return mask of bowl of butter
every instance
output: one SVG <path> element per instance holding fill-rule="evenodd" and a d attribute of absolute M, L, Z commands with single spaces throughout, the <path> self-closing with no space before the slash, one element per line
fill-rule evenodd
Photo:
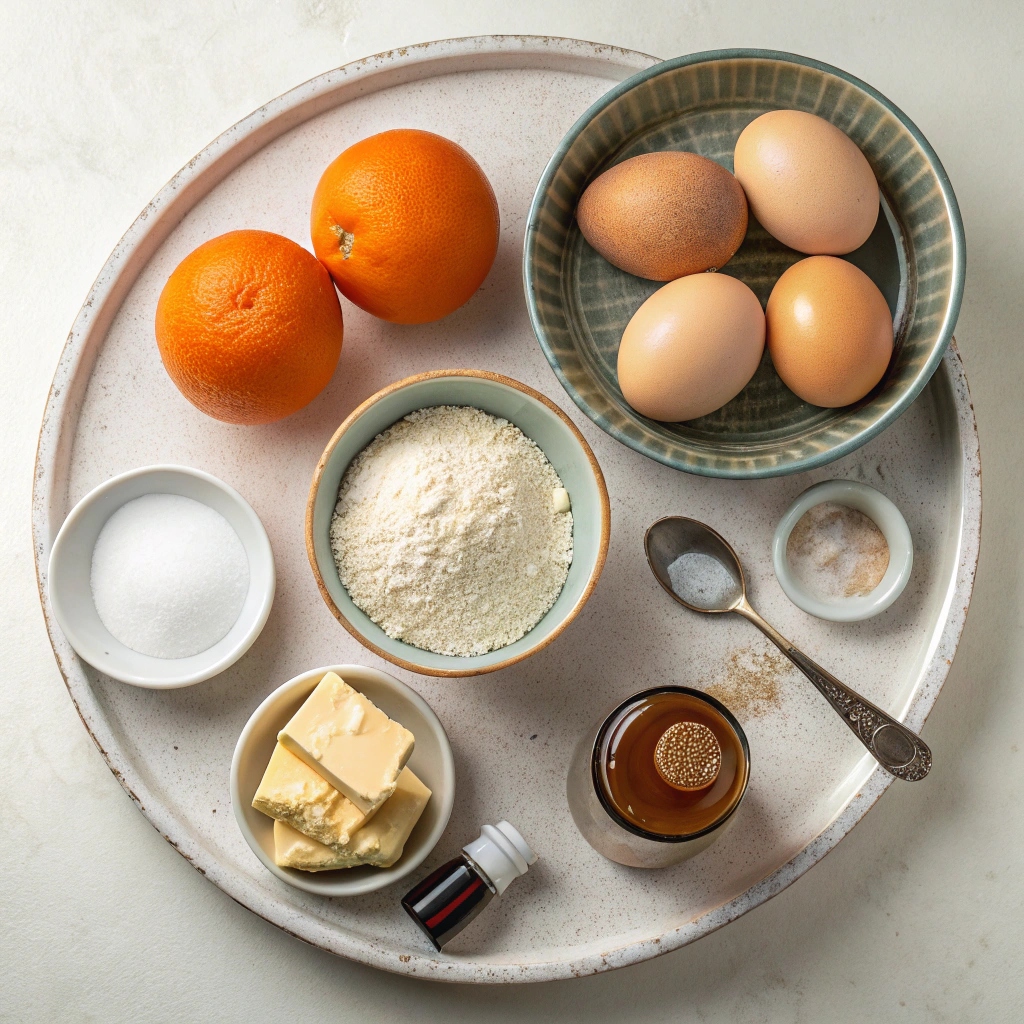
<path fill-rule="evenodd" d="M 235 818 L 254 855 L 279 879 L 306 891 L 332 897 L 357 895 L 375 891 L 402 879 L 420 865 L 439 840 L 449 820 L 454 800 L 454 763 L 449 741 L 437 716 L 417 693 L 387 673 L 361 666 L 343 665 L 314 669 L 293 678 L 269 695 L 250 717 L 237 742 L 231 768 L 230 790 Z"/>

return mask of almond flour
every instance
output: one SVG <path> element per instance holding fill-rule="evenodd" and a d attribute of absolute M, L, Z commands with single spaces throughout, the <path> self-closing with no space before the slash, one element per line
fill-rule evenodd
<path fill-rule="evenodd" d="M 343 478 L 331 527 L 332 548 L 341 581 L 355 604 L 391 637 L 440 655 L 476 656 L 513 643 L 535 626 L 555 602 L 564 585 L 573 555 L 571 511 L 558 511 L 557 494 L 563 483 L 539 447 L 511 423 L 471 407 L 441 406 L 416 410 L 375 438 L 352 463 Z"/>

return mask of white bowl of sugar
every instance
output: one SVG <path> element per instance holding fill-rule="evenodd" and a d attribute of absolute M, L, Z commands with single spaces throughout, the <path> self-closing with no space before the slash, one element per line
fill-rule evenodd
<path fill-rule="evenodd" d="M 211 475 L 188 467 L 160 465 L 135 469 L 108 480 L 86 495 L 70 512 L 53 543 L 48 566 L 48 594 L 58 624 L 77 653 L 99 671 L 118 680 L 146 688 L 178 688 L 212 678 L 233 664 L 249 649 L 267 621 L 275 592 L 275 567 L 269 539 L 257 515 L 237 491 Z"/>

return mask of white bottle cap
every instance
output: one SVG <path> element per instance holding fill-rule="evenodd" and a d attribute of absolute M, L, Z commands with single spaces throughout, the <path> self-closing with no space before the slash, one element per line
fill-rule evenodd
<path fill-rule="evenodd" d="M 479 838 L 463 848 L 464 852 L 489 880 L 497 895 L 501 895 L 514 879 L 526 873 L 530 864 L 536 863 L 537 857 L 519 832 L 508 821 L 500 821 L 496 826 L 484 825 Z"/>

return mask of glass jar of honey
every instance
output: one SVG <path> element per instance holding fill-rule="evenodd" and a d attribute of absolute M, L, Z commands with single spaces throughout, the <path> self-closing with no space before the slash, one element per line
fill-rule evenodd
<path fill-rule="evenodd" d="M 633 867 L 665 867 L 693 856 L 719 837 L 741 802 L 749 777 L 749 747 L 741 726 L 722 703 L 699 691 L 680 686 L 661 686 L 628 697 L 583 736 L 574 753 L 567 782 L 567 797 L 574 821 L 591 846 L 610 860 Z"/>

